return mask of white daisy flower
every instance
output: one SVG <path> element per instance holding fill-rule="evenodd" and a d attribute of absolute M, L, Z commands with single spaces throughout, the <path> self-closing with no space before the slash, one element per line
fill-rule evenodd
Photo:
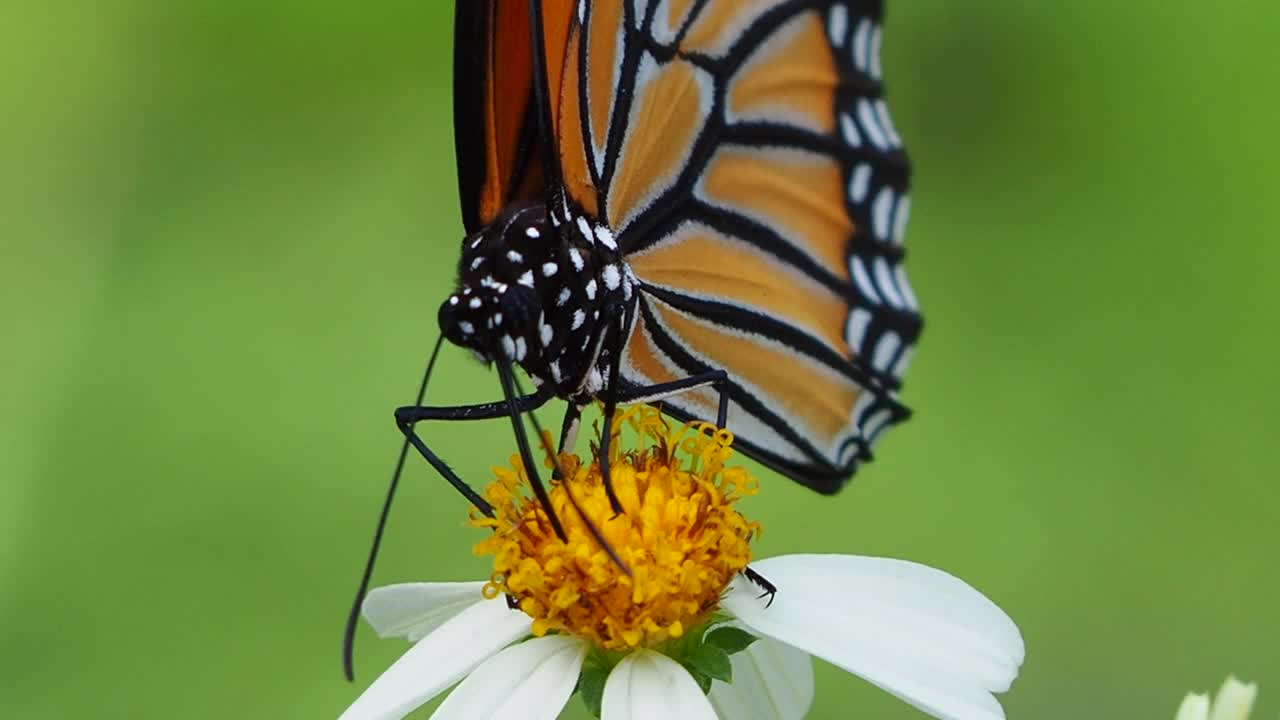
<path fill-rule="evenodd" d="M 459 683 L 431 717 L 437 720 L 514 717 L 532 720 L 557 718 L 576 691 L 600 720 L 678 719 L 798 720 L 806 715 L 814 697 L 813 655 L 869 681 L 934 717 L 961 720 L 1003 719 L 1004 712 L 992 694 L 1007 691 L 1024 657 L 1024 643 L 1012 619 L 972 587 L 942 571 L 902 560 L 840 555 L 786 555 L 751 563 L 748 544 L 761 530 L 732 507 L 740 496 L 755 493 L 755 483 L 742 468 L 726 468 L 731 434 L 699 427 L 670 431 L 655 410 L 639 405 L 624 416 L 652 444 L 643 452 L 619 453 L 611 460 L 610 479 L 625 512 L 613 514 L 596 463 L 583 465 L 569 455 L 559 458 L 569 482 L 554 484 L 550 497 L 569 540 L 557 538 L 542 507 L 518 494 L 523 473 L 494 468 L 499 478 L 484 494 L 496 511 L 495 518 L 473 515 L 472 523 L 495 531 L 475 549 L 495 556 L 495 574 L 488 582 L 399 584 L 373 590 L 363 606 L 364 616 L 381 637 L 404 637 L 414 644 L 343 713 L 340 720 L 397 720 Z M 582 516 L 588 516 L 627 568 L 621 568 L 597 542 Z"/>
<path fill-rule="evenodd" d="M 1228 677 L 1211 703 L 1208 694 L 1189 693 L 1184 699 L 1176 715 L 1176 720 L 1247 720 L 1257 694 L 1257 686 L 1253 683 L 1243 683 L 1233 676 Z"/>

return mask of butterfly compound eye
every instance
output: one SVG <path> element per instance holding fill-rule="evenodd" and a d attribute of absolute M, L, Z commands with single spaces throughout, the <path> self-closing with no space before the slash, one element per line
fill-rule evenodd
<path fill-rule="evenodd" d="M 441 331 L 450 342 L 460 345 L 464 344 L 468 333 L 464 332 L 465 323 L 462 319 L 460 310 L 461 304 L 460 298 L 456 295 L 452 295 L 442 303 L 438 312 L 438 321 Z"/>

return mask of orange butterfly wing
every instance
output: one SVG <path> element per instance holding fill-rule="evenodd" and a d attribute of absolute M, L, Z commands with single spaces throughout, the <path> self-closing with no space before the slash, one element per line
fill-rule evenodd
<path fill-rule="evenodd" d="M 560 95 L 558 141 L 565 186 L 578 209 L 610 225 L 642 292 L 623 360 L 622 378 L 640 387 L 724 368 L 730 376 L 730 427 L 751 454 L 814 489 L 832 493 L 854 471 L 884 427 L 907 416 L 896 394 L 922 323 L 902 268 L 901 230 L 906 218 L 909 166 L 883 105 L 879 61 L 881 2 L 861 0 L 678 0 L 584 1 L 570 34 Z M 664 409 L 680 417 L 714 419 L 716 395 L 706 390 L 668 398 Z"/>
<path fill-rule="evenodd" d="M 546 191 L 543 164 L 545 149 L 540 141 L 534 106 L 533 44 L 528 3 L 517 0 L 459 0 L 455 10 L 454 117 L 459 189 L 466 232 L 473 233 L 492 221 L 503 208 L 515 201 L 540 198 Z M 539 7 L 542 16 L 543 40 L 549 87 L 559 87 L 574 4 L 569 0 L 541 0 Z M 557 115 L 558 95 L 551 94 L 553 117 Z"/>

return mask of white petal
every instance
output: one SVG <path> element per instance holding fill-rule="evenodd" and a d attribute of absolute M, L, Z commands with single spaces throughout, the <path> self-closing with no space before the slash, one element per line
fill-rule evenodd
<path fill-rule="evenodd" d="M 1176 716 L 1175 720 L 1208 720 L 1209 714 L 1210 702 L 1207 694 L 1197 694 L 1193 693 L 1186 696 L 1180 706 Z"/>
<path fill-rule="evenodd" d="M 607 678 L 603 694 L 601 720 L 717 720 L 716 713 L 698 685 L 685 669 L 673 660 L 653 651 L 642 649 L 631 653 L 615 667 Z"/>
<path fill-rule="evenodd" d="M 465 676 L 486 659 L 529 632 L 530 620 L 524 613 L 508 608 L 503 598 L 481 600 L 447 621 L 414 645 L 386 671 L 343 713 L 340 720 L 376 720 L 401 718 Z"/>
<path fill-rule="evenodd" d="M 1257 692 L 1257 685 L 1252 683 L 1247 684 L 1241 682 L 1233 676 L 1229 676 L 1215 697 L 1209 720 L 1246 720 L 1250 714 Z"/>
<path fill-rule="evenodd" d="M 811 658 L 807 653 L 770 638 L 760 638 L 746 650 L 732 656 L 733 684 L 714 681 L 709 697 L 720 718 L 732 720 L 802 720 L 810 708 L 814 695 L 814 677 Z"/>
<path fill-rule="evenodd" d="M 484 582 L 461 583 L 407 583 L 376 588 L 368 594 L 362 606 L 362 615 L 381 638 L 404 637 L 415 643 L 444 622 L 480 600 Z"/>
<path fill-rule="evenodd" d="M 431 717 L 435 720 L 474 720 L 478 718 L 519 718 L 523 720 L 555 720 L 574 692 L 588 646 L 580 639 L 568 636 L 548 636 L 534 639 L 510 647 L 485 661 L 457 687 Z"/>
<path fill-rule="evenodd" d="M 1026 653 L 1019 631 L 1006 614 L 970 586 L 945 572 L 901 560 L 838 555 L 796 555 L 765 559 L 752 567 L 779 589 L 771 606 L 758 597 L 760 589 L 742 578 L 736 579 L 721 605 L 751 631 L 778 639 L 859 675 L 936 718 L 970 720 L 1005 717 L 1002 709 L 991 693 L 1007 691 Z"/>

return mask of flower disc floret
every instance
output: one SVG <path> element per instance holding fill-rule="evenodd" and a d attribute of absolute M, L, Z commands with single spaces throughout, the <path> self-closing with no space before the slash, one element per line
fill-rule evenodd
<path fill-rule="evenodd" d="M 475 546 L 475 553 L 494 557 L 494 572 L 484 591 L 488 598 L 505 592 L 533 619 L 532 632 L 537 636 L 559 631 L 581 637 L 606 650 L 658 646 L 685 633 L 708 616 L 735 575 L 751 561 L 749 542 L 760 534 L 760 526 L 736 511 L 736 500 L 756 492 L 756 482 L 744 469 L 724 467 L 731 454 L 732 434 L 704 423 L 687 424 L 673 430 L 654 408 L 639 405 L 623 413 L 612 424 L 615 435 L 626 425 L 640 436 L 639 451 L 610 453 L 609 475 L 623 512 L 614 513 L 602 477 L 598 453 L 589 465 L 566 453 L 558 458 L 564 480 L 551 484 L 550 503 L 564 526 L 567 542 L 556 536 L 544 508 L 521 491 L 528 480 L 518 456 L 511 457 L 511 468 L 494 468 L 496 479 L 484 492 L 496 512 L 495 518 L 473 515 L 472 525 L 493 529 L 493 535 Z M 625 566 L 620 566 L 594 536 L 593 526 Z"/>

